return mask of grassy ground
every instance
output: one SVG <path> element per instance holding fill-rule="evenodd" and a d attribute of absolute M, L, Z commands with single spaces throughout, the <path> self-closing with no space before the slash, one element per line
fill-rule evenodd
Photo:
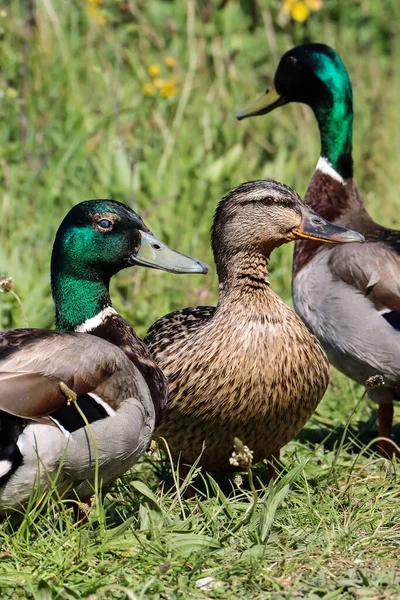
<path fill-rule="evenodd" d="M 304 193 L 320 151 L 314 118 L 305 106 L 289 106 L 261 119 L 236 123 L 233 114 L 267 86 L 281 53 L 301 41 L 323 41 L 334 46 L 345 60 L 354 86 L 355 104 L 354 154 L 357 180 L 372 215 L 383 224 L 399 228 L 400 146 L 399 142 L 400 48 L 395 0 L 325 1 L 323 8 L 302 23 L 281 19 L 278 2 L 257 1 L 255 14 L 251 0 L 231 1 L 219 11 L 217 1 L 107 0 L 100 2 L 48 0 L 14 0 L 0 6 L 1 71 L 0 76 L 0 212 L 0 271 L 12 277 L 30 325 L 49 327 L 54 323 L 48 269 L 52 241 L 59 222 L 73 203 L 89 198 L 111 197 L 131 204 L 158 235 L 180 250 L 212 263 L 208 234 L 217 198 L 241 181 L 272 176 Z M 375 408 L 362 399 L 362 390 L 335 372 L 330 387 L 317 412 L 298 439 L 285 448 L 283 476 L 275 488 L 268 486 L 264 466 L 255 471 L 253 491 L 246 478 L 222 482 L 197 476 L 201 493 L 196 501 L 184 501 L 174 485 L 162 485 L 169 464 L 160 466 L 159 457 L 146 458 L 94 506 L 87 524 L 75 528 L 63 503 L 32 505 L 19 528 L 9 522 L 0 526 L 0 598 L 272 598 L 399 598 L 398 558 L 400 547 L 400 495 L 396 469 L 380 459 L 367 444 L 376 436 Z M 215 272 L 206 277 L 179 277 L 137 268 L 120 274 L 112 285 L 114 306 L 143 334 L 153 321 L 166 312 L 189 304 L 214 303 L 218 294 Z M 271 267 L 273 285 L 290 302 L 291 249 L 288 245 L 275 253 Z M 8 293 L 0 296 L 0 328 L 24 325 L 24 319 L 16 299 Z M 149 75 L 151 65 L 159 65 L 160 75 Z"/>

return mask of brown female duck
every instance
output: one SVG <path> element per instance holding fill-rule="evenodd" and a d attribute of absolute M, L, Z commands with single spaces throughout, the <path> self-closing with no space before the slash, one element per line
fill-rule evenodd
<path fill-rule="evenodd" d="M 234 436 L 240 438 L 254 453 L 254 462 L 274 455 L 299 432 L 320 401 L 328 384 L 329 368 L 326 356 L 318 341 L 295 314 L 271 288 L 266 267 L 271 251 L 284 243 L 297 238 L 316 239 L 327 242 L 359 242 L 364 239 L 359 234 L 331 224 L 309 209 L 292 189 L 272 181 L 255 181 L 241 184 L 221 200 L 216 209 L 212 233 L 212 245 L 220 286 L 218 306 L 187 308 L 167 315 L 152 325 L 144 341 L 168 378 L 170 399 L 162 422 L 156 431 L 156 437 L 165 437 L 175 460 L 181 455 L 181 464 L 191 464 L 201 455 L 200 465 L 209 470 L 235 470 L 228 460 L 232 453 Z"/>

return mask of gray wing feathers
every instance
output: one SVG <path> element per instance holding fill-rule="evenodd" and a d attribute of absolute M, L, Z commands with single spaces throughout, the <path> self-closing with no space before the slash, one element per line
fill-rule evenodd
<path fill-rule="evenodd" d="M 360 248 L 352 248 L 348 245 L 336 248 L 331 254 L 328 266 L 334 276 L 355 287 L 370 300 L 378 311 L 386 309 L 400 312 L 400 255 L 382 242 L 367 242 Z"/>
<path fill-rule="evenodd" d="M 117 370 L 130 367 L 131 363 L 119 348 L 102 339 L 86 334 L 33 330 L 11 330 L 0 333 L 0 409 L 20 417 L 33 418 L 49 414 L 67 400 L 58 386 L 61 380 L 77 394 L 84 394 L 94 390 Z"/>
<path fill-rule="evenodd" d="M 96 439 L 100 472 L 103 484 L 107 484 L 114 480 L 128 469 L 149 446 L 154 431 L 155 413 L 153 401 L 147 385 L 143 377 L 137 369 L 133 367 L 135 371 L 135 384 L 132 390 L 132 397 L 125 399 L 115 416 L 109 419 L 96 421 L 91 426 Z M 86 427 L 74 432 L 69 445 L 64 468 L 74 482 L 74 486 L 81 497 L 92 495 L 92 488 L 88 487 L 87 479 L 91 478 L 95 464 L 95 454 L 92 440 Z"/>
<path fill-rule="evenodd" d="M 387 298 L 396 298 L 398 294 L 397 281 L 383 281 L 389 270 L 379 271 L 382 255 L 378 257 L 373 253 L 366 243 L 368 253 L 364 258 L 361 253 L 353 254 L 348 250 L 339 253 L 336 250 L 345 250 L 344 246 L 337 248 L 334 252 L 321 252 L 297 274 L 293 282 L 294 302 L 296 310 L 309 327 L 319 339 L 327 352 L 332 364 L 363 385 L 371 374 L 384 373 L 397 380 L 400 375 L 400 332 L 395 330 L 382 316 L 376 306 L 390 303 Z M 371 292 L 366 288 L 369 281 L 375 282 L 378 274 L 379 279 Z M 397 268 L 397 261 L 393 259 L 393 268 Z"/>

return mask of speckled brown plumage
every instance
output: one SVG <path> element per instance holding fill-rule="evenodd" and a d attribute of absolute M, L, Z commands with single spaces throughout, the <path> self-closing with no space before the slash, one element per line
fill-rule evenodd
<path fill-rule="evenodd" d="M 233 447 L 233 437 L 238 437 L 254 451 L 254 460 L 259 461 L 276 453 L 299 432 L 318 404 L 328 384 L 329 368 L 326 356 L 318 341 L 289 307 L 279 298 L 270 285 L 266 268 L 268 257 L 273 248 L 289 240 L 288 231 L 300 221 L 300 208 L 304 206 L 299 197 L 290 189 L 273 182 L 253 182 L 253 186 L 242 184 L 221 201 L 216 212 L 212 236 L 214 255 L 220 282 L 220 295 L 217 307 L 201 307 L 187 308 L 167 315 L 152 325 L 144 341 L 168 378 L 170 399 L 161 425 L 157 428 L 156 437 L 165 437 L 175 460 L 180 456 L 183 463 L 194 463 L 206 445 L 199 463 L 208 470 L 231 470 L 235 468 L 229 462 Z"/>
<path fill-rule="evenodd" d="M 181 453 L 183 461 L 193 463 L 202 451 L 203 440 L 206 446 L 200 463 L 207 469 L 214 470 L 234 469 L 229 463 L 234 436 L 238 437 L 254 451 L 254 460 L 259 461 L 276 453 L 299 432 L 321 399 L 328 382 L 328 364 L 324 353 L 314 338 L 295 315 L 274 293 L 267 284 L 259 294 L 253 294 L 251 304 L 246 306 L 239 294 L 229 295 L 211 318 L 209 307 L 204 307 L 205 317 L 198 319 L 203 307 L 193 309 L 197 314 L 194 322 L 188 308 L 185 315 L 178 312 L 164 318 L 158 334 L 150 332 L 146 340 L 169 381 L 170 399 L 164 418 L 156 433 L 157 437 L 165 437 L 175 458 Z M 176 319 L 180 319 L 180 332 L 176 332 Z"/>

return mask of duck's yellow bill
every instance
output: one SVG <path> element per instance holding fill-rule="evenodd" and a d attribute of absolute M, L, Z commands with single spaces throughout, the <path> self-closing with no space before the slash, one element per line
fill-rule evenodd
<path fill-rule="evenodd" d="M 288 102 L 283 97 L 278 94 L 273 84 L 270 88 L 255 101 L 245 109 L 243 111 L 239 111 L 236 115 L 237 119 L 241 120 L 245 118 L 253 116 L 257 116 L 265 114 L 273 110 L 277 107 L 285 104 Z"/>
<path fill-rule="evenodd" d="M 141 237 L 141 244 L 139 250 L 131 256 L 132 264 L 134 264 L 179 274 L 190 273 L 198 273 L 205 274 L 209 271 L 206 264 L 200 261 L 176 251 L 169 247 L 150 232 L 140 231 Z"/>

